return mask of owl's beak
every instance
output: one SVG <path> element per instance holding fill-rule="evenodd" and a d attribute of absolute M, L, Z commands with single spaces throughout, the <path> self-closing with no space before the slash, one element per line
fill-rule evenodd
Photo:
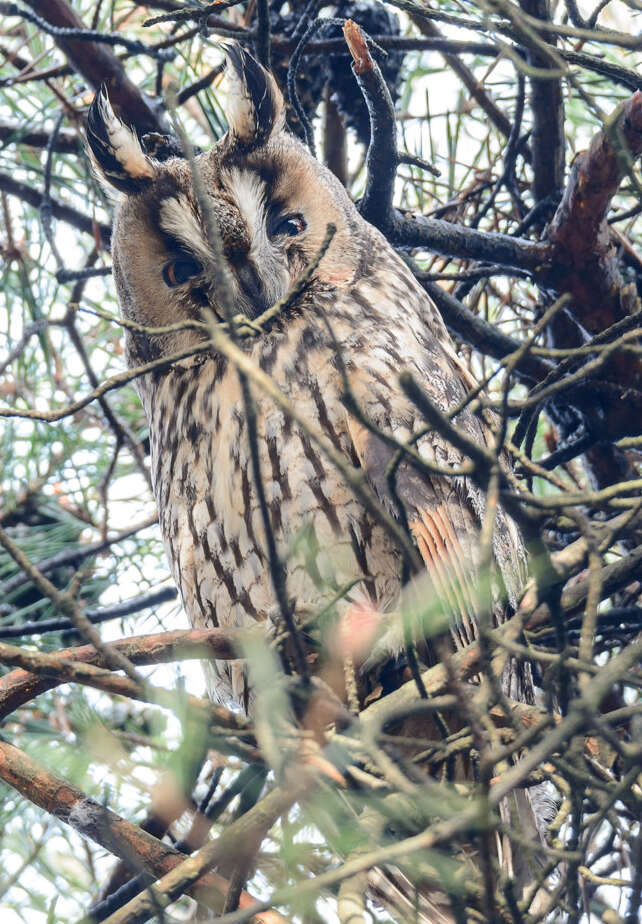
<path fill-rule="evenodd" d="M 244 261 L 232 266 L 245 298 L 243 299 L 249 310 L 245 312 L 253 319 L 265 311 L 271 305 L 266 289 L 256 268 L 250 259 L 246 257 Z"/>

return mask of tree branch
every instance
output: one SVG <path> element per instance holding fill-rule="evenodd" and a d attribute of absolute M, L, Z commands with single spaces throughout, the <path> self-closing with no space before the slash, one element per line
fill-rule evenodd
<path fill-rule="evenodd" d="M 642 92 L 638 91 L 612 114 L 608 125 L 594 136 L 587 150 L 576 157 L 563 197 L 549 228 L 548 238 L 555 250 L 545 277 L 547 284 L 559 292 L 569 292 L 573 297 L 572 317 L 584 329 L 595 335 L 635 311 L 635 297 L 628 294 L 619 266 L 616 242 L 607 221 L 607 214 L 611 201 L 624 177 L 631 171 L 633 162 L 642 152 Z M 638 396 L 642 387 L 642 362 L 637 355 L 619 354 L 610 361 L 603 374 L 623 388 L 631 390 L 629 402 L 611 402 L 603 409 L 604 433 L 614 439 L 639 432 L 639 422 L 642 418 L 642 402 Z M 578 328 L 570 328 L 561 316 L 551 327 L 552 342 L 557 348 L 578 346 Z M 604 467 L 607 471 L 611 466 L 610 458 Z"/>
<path fill-rule="evenodd" d="M 405 217 L 392 206 L 395 177 L 399 161 L 396 143 L 394 107 L 380 70 L 368 51 L 367 45 L 358 27 L 349 19 L 344 26 L 345 38 L 353 58 L 353 71 L 368 107 L 371 129 L 371 138 L 367 156 L 367 172 L 366 189 L 359 208 L 363 217 L 381 230 L 392 244 L 402 247 L 423 247 L 446 256 L 471 259 L 540 272 L 550 255 L 550 250 L 546 244 L 538 244 L 502 234 L 466 228 L 441 220 L 416 215 L 411 218 Z"/>
<path fill-rule="evenodd" d="M 3 121 L 0 124 L 0 142 L 4 144 L 19 144 L 41 148 L 47 148 L 51 139 L 51 131 L 46 129 L 27 129 L 21 122 Z M 56 153 L 78 154 L 82 147 L 81 140 L 76 132 L 69 130 L 60 130 L 55 138 L 52 148 Z"/>
<path fill-rule="evenodd" d="M 218 838 L 205 844 L 196 854 L 171 867 L 158 884 L 153 897 L 147 892 L 140 894 L 108 918 L 104 924 L 143 924 L 158 906 L 165 907 L 186 892 L 192 892 L 196 886 L 198 899 L 211 908 L 218 903 L 220 877 L 206 871 L 213 867 L 232 863 L 236 869 L 246 860 L 254 856 L 268 831 L 280 816 L 287 812 L 292 805 L 313 786 L 315 774 L 309 767 L 301 766 L 296 775 L 292 772 L 286 785 L 269 793 L 258 803 L 230 824 Z M 242 899 L 238 905 L 248 911 L 247 918 L 255 917 L 266 924 L 285 924 L 284 919 L 276 912 L 270 910 L 265 904 Z M 253 906 L 257 911 L 252 914 Z"/>
<path fill-rule="evenodd" d="M 461 302 L 450 293 L 434 282 L 425 279 L 426 274 L 414 267 L 413 271 L 417 279 L 435 302 L 448 328 L 458 337 L 480 352 L 499 360 L 519 351 L 524 344 L 502 332 L 499 328 L 473 313 Z M 553 371 L 554 366 L 545 359 L 528 352 L 515 367 L 516 374 L 531 381 L 542 381 Z"/>
<path fill-rule="evenodd" d="M 94 625 L 128 616 L 168 601 L 175 600 L 178 595 L 176 588 L 171 586 L 167 586 L 155 591 L 141 595 L 114 605 L 85 612 L 86 618 Z M 46 619 L 21 624 L 4 626 L 0 630 L 0 639 L 21 638 L 31 635 L 40 635 L 53 632 L 77 632 L 72 621 L 63 617 L 58 618 Z"/>
<path fill-rule="evenodd" d="M 443 49 L 443 57 L 444 61 L 458 77 L 495 127 L 506 137 L 510 136 L 511 128 L 511 122 L 480 83 L 473 72 L 462 62 L 456 53 L 457 49 L 453 48 L 452 52 L 447 49 Z M 444 41 L 437 26 L 429 20 L 417 15 L 411 15 L 411 19 L 425 36 Z"/>
<path fill-rule="evenodd" d="M 84 837 L 89 838 L 113 854 L 158 878 L 181 866 L 185 859 L 184 855 L 169 845 L 165 844 L 86 795 L 83 791 L 37 764 L 23 752 L 0 739 L 0 777 L 3 781 L 40 808 L 72 827 Z M 229 885 L 221 875 L 203 870 L 195 891 L 197 899 L 220 914 Z M 285 924 L 284 918 L 274 912 L 257 918 L 267 924 Z M 241 904 L 246 907 L 256 901 L 245 892 Z"/>
<path fill-rule="evenodd" d="M 443 220 L 426 218 L 418 214 L 409 219 L 395 210 L 389 227 L 380 228 L 394 245 L 401 247 L 422 247 L 445 256 L 472 259 L 502 266 L 528 270 L 534 274 L 540 275 L 547 269 L 553 253 L 552 247 L 546 242 L 532 242 L 500 233 L 475 230 Z"/>
<path fill-rule="evenodd" d="M 364 219 L 378 227 L 386 226 L 390 221 L 396 173 L 399 162 L 397 150 L 394 106 L 390 93 L 377 64 L 372 57 L 359 28 L 352 20 L 347 20 L 343 28 L 345 39 L 353 59 L 352 70 L 367 105 L 371 129 L 366 161 L 367 175 L 366 188 L 359 208 Z"/>
<path fill-rule="evenodd" d="M 51 204 L 52 215 L 57 219 L 64 221 L 79 230 L 95 237 L 98 232 L 105 247 L 109 250 L 111 235 L 111 226 L 96 221 L 73 208 L 52 199 Z M 4 174 L 0 174 L 0 191 L 15 196 L 36 209 L 40 208 L 44 197 L 41 192 L 28 184 L 14 179 Z"/>
<path fill-rule="evenodd" d="M 235 629 L 187 629 L 114 641 L 110 643 L 136 665 L 157 664 L 186 659 L 231 659 L 239 657 L 239 634 Z M 65 681 L 55 676 L 42 676 L 20 667 L 0 677 L 0 718 L 4 718 L 35 697 Z M 106 661 L 91 644 L 57 651 L 55 657 L 63 660 L 102 667 L 106 667 Z M 233 728 L 242 729 L 248 725 L 239 714 L 233 722 Z M 235 714 L 218 706 L 221 710 L 220 719 L 226 721 Z"/>
<path fill-rule="evenodd" d="M 110 100 L 124 121 L 134 125 L 139 133 L 152 132 L 168 133 L 170 129 L 163 114 L 160 101 L 149 98 L 129 79 L 120 60 L 103 43 L 83 41 L 76 39 L 60 37 L 54 39 L 77 72 L 83 76 L 94 90 L 98 90 L 102 83 L 107 83 Z M 56 28 L 85 30 L 84 24 L 66 0 L 25 0 L 40 17 Z"/>
<path fill-rule="evenodd" d="M 616 248 L 606 218 L 611 201 L 625 176 L 629 173 L 633 160 L 642 153 L 642 92 L 638 91 L 613 113 L 606 128 L 594 136 L 587 150 L 576 157 L 561 201 L 550 226 L 548 237 L 555 249 L 549 282 L 559 291 L 569 291 L 576 300 L 575 311 L 581 324 L 594 334 L 625 316 L 626 311 L 619 298 L 623 281 L 618 268 Z"/>
<path fill-rule="evenodd" d="M 531 105 L 533 120 L 532 142 L 533 196 L 536 203 L 552 195 L 558 195 L 563 187 L 565 163 L 564 112 L 561 80 L 531 76 Z M 528 14 L 544 21 L 550 21 L 549 0 L 521 0 L 521 7 Z M 548 59 L 534 50 L 527 53 L 529 63 L 537 69 L 550 67 Z"/>

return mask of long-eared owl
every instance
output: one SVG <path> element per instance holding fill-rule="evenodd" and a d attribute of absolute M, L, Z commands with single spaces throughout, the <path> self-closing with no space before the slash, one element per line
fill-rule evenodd
<path fill-rule="evenodd" d="M 320 432 L 351 468 L 359 471 L 388 516 L 404 522 L 431 579 L 430 586 L 452 615 L 451 644 L 459 648 L 474 638 L 484 494 L 464 472 L 452 477 L 424 471 L 407 459 L 398 464 L 393 492 L 388 474 L 396 442 L 413 440 L 416 452 L 437 470 L 465 468 L 465 457 L 427 423 L 399 384 L 400 371 L 409 371 L 435 405 L 445 411 L 460 405 L 473 383 L 432 301 L 382 234 L 363 220 L 342 184 L 286 129 L 283 98 L 272 76 L 236 44 L 226 49 L 232 86 L 226 136 L 192 162 L 183 157 L 153 158 L 113 112 L 104 91 L 95 98 L 88 124 L 88 141 L 98 170 L 120 193 L 113 233 L 114 274 L 123 317 L 141 327 L 127 331 L 127 356 L 130 367 L 185 352 L 208 336 L 198 322 L 207 308 L 222 320 L 222 297 L 210 269 L 215 258 L 224 261 L 228 300 L 236 314 L 254 320 L 285 295 L 320 251 L 329 222 L 337 229 L 328 248 L 297 299 L 241 345 L 247 356 L 277 387 L 310 427 L 304 428 L 264 391 L 252 386 L 257 443 L 269 520 L 285 570 L 287 596 L 299 607 L 319 610 L 343 588 L 351 588 L 335 605 L 340 615 L 363 606 L 384 615 L 395 611 L 402 588 L 405 557 L 397 539 L 361 500 L 309 433 Z M 197 626 L 243 626 L 266 622 L 276 603 L 261 511 L 252 466 L 242 388 L 235 364 L 211 351 L 185 357 L 136 381 L 150 428 L 152 474 L 161 528 L 170 564 L 191 623 Z M 504 609 L 515 606 L 525 563 L 522 541 L 512 521 L 499 508 L 492 537 L 493 579 Z M 211 664 L 210 695 L 248 707 L 252 687 L 242 660 Z M 458 429 L 481 446 L 491 445 L 489 424 L 465 407 L 454 420 Z M 504 691 L 527 701 L 533 694 L 528 676 L 504 676 Z M 212 253 L 210 218 L 221 240 L 218 258 Z M 193 169 L 199 174 L 201 195 L 194 188 Z"/>

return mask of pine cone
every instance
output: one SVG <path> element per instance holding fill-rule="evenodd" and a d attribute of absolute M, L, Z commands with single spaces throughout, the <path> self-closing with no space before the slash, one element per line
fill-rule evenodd
<path fill-rule="evenodd" d="M 349 55 L 330 55 L 327 64 L 327 73 L 334 100 L 347 126 L 353 128 L 361 142 L 367 146 L 370 139 L 370 125 L 367 107 L 353 74 Z M 349 0 L 336 6 L 336 17 L 354 20 L 365 32 L 372 36 L 381 35 L 400 36 L 401 32 L 400 22 L 397 15 L 387 10 L 383 5 L 362 0 Z M 371 53 L 379 65 L 394 102 L 399 98 L 402 81 L 403 52 L 390 52 L 385 56 L 371 48 Z M 342 37 L 341 27 L 328 25 L 324 33 L 325 38 Z"/>

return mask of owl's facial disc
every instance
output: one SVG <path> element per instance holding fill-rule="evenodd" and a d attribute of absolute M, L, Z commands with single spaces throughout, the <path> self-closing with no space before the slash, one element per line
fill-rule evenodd
<path fill-rule="evenodd" d="M 302 204 L 293 206 L 274 197 L 271 185 L 258 171 L 239 167 L 223 167 L 204 156 L 198 164 L 208 198 L 208 206 L 218 225 L 235 310 L 254 319 L 286 294 L 304 263 L 308 224 Z M 179 302 L 180 314 L 198 317 L 204 304 L 217 309 L 217 294 L 214 281 L 218 274 L 212 271 L 214 256 L 209 245 L 199 203 L 194 193 L 189 170 L 177 171 L 174 164 L 172 174 L 158 179 L 137 201 L 136 210 L 146 214 L 146 223 L 158 239 L 160 252 L 156 270 L 166 287 Z"/>
<path fill-rule="evenodd" d="M 371 236 L 340 182 L 286 130 L 283 98 L 273 77 L 237 45 L 227 47 L 229 73 L 234 87 L 228 112 L 229 132 L 210 151 L 196 157 L 196 167 L 219 231 L 235 310 L 254 318 L 285 296 L 320 250 L 329 222 L 338 230 L 297 304 L 313 308 L 319 292 L 351 284 L 358 274 L 368 272 Z M 89 115 L 87 139 L 96 169 L 107 182 L 123 193 L 116 212 L 113 239 L 114 271 L 123 314 L 132 320 L 149 327 L 173 326 L 177 321 L 199 319 L 207 305 L 221 315 L 221 293 L 216 291 L 213 258 L 189 162 L 178 156 L 158 160 L 141 147 L 135 132 L 116 118 L 105 92 L 98 93 Z M 130 337 L 142 359 L 178 351 L 203 335 L 189 325 L 183 331 Z"/>
<path fill-rule="evenodd" d="M 225 202 L 229 204 L 229 221 L 219 205 L 220 222 L 224 252 L 237 285 L 236 300 L 241 311 L 252 317 L 256 317 L 285 295 L 297 274 L 298 261 L 296 257 L 306 238 L 307 222 L 301 208 L 292 208 L 274 195 L 274 184 L 268 179 L 269 171 L 265 169 L 261 171 L 243 167 L 232 166 L 222 168 L 220 176 Z"/>

